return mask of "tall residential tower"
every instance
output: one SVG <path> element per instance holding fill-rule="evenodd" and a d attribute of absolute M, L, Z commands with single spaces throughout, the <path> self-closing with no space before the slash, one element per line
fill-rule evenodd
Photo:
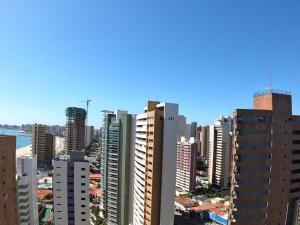
<path fill-rule="evenodd" d="M 147 106 L 143 114 L 137 115 L 136 128 L 135 155 L 134 193 L 134 202 L 133 225 L 174 225 L 174 206 L 175 194 L 176 172 L 176 153 L 178 105 L 174 104 L 149 101 Z"/>
<path fill-rule="evenodd" d="M 55 225 L 90 225 L 89 192 L 89 187 L 90 165 L 89 161 L 85 160 L 84 152 L 76 151 L 70 151 L 69 153 L 70 155 L 61 156 L 57 159 L 53 160 L 53 183 L 54 215 L 54 219 Z"/>
<path fill-rule="evenodd" d="M 39 224 L 38 215 L 37 189 L 37 161 L 36 157 L 29 157 L 24 157 L 17 159 L 17 177 L 18 193 L 17 191 L 18 197 L 18 201 L 19 225 L 35 225 Z"/>
<path fill-rule="evenodd" d="M 232 141 L 231 137 L 232 125 L 232 118 L 228 117 L 222 117 L 218 120 L 215 123 L 209 127 L 209 144 L 208 167 L 208 182 L 222 189 L 228 188 L 230 184 L 231 161 L 232 149 Z"/>
<path fill-rule="evenodd" d="M 103 111 L 104 115 L 103 116 L 102 139 L 101 146 L 101 175 L 102 173 L 101 186 L 102 191 L 101 200 L 101 209 L 103 209 L 105 213 L 105 217 L 109 225 L 127 225 L 132 223 L 133 204 L 132 200 L 133 196 L 133 179 L 134 157 L 135 118 L 133 115 L 129 114 L 125 111 L 118 110 L 114 112 Z"/>
<path fill-rule="evenodd" d="M 286 225 L 295 224 L 298 213 L 298 202 L 300 195 L 300 116 L 292 115 L 292 99 L 290 94 L 282 92 L 270 91 L 255 94 L 254 99 L 254 109 L 238 109 L 234 112 L 233 149 L 232 178 L 230 218 L 229 225 Z"/>
<path fill-rule="evenodd" d="M 0 135 L 0 183 L 0 224 L 11 225 L 18 225 L 17 218 L 18 218 L 17 213 L 16 196 L 17 196 L 16 192 L 17 188 L 16 181 L 16 138 L 15 136 L 8 136 Z"/>

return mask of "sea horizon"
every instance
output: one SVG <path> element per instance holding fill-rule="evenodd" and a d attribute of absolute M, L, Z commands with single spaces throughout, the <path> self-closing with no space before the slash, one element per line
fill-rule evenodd
<path fill-rule="evenodd" d="M 17 150 L 24 147 L 28 146 L 32 144 L 32 136 L 30 134 L 26 133 L 25 132 L 21 130 L 9 129 L 0 128 L 0 134 L 5 135 L 17 136 L 16 137 L 16 148 Z"/>

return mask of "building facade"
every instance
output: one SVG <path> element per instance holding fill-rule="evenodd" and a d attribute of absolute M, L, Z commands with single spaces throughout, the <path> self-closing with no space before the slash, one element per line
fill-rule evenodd
<path fill-rule="evenodd" d="M 32 156 L 37 158 L 37 165 L 39 168 L 43 168 L 49 166 L 51 166 L 51 163 L 55 155 L 55 138 L 52 134 L 48 133 L 48 128 L 46 125 L 38 124 L 33 124 L 32 127 Z"/>
<path fill-rule="evenodd" d="M 16 136 L 8 136 L 0 135 L 0 174 L 1 172 L 0 181 L 0 224 L 11 225 L 18 225 L 17 217 L 18 218 L 17 210 L 16 197 L 17 196 L 16 192 L 17 188 L 16 181 L 16 164 L 15 166 L 16 158 Z"/>
<path fill-rule="evenodd" d="M 86 114 L 86 110 L 81 108 L 72 107 L 68 107 L 66 110 L 66 115 L 65 136 L 65 150 L 66 152 L 73 151 L 80 151 L 84 149 L 85 145 L 85 140 Z"/>
<path fill-rule="evenodd" d="M 89 147 L 87 146 L 91 145 L 92 142 L 94 138 L 94 126 L 86 126 L 86 132 L 85 143 L 85 147 Z"/>
<path fill-rule="evenodd" d="M 200 139 L 200 156 L 203 158 L 207 159 L 209 154 L 209 126 L 203 126 L 202 128 L 201 126 Z"/>
<path fill-rule="evenodd" d="M 37 178 L 36 180 L 37 172 L 37 161 L 36 157 L 23 157 L 17 159 L 17 185 L 18 189 L 17 193 L 17 197 L 19 220 L 19 225 L 38 225 L 39 223 L 38 213 L 37 190 Z"/>
<path fill-rule="evenodd" d="M 54 210 L 54 219 L 55 225 L 90 225 L 89 193 L 90 173 L 90 168 L 89 161 L 85 160 L 84 152 L 76 151 L 69 151 L 70 155 L 60 156 L 60 158 L 53 160 L 53 188 Z"/>
<path fill-rule="evenodd" d="M 174 104 L 149 101 L 144 113 L 137 115 L 136 124 L 135 157 L 134 186 L 134 194 L 133 225 L 174 225 L 174 204 L 175 196 L 176 174 L 176 157 L 177 129 L 178 105 Z"/>
<path fill-rule="evenodd" d="M 102 173 L 101 186 L 102 191 L 101 200 L 101 207 L 104 211 L 106 220 L 109 225 L 126 225 L 132 223 L 133 204 L 132 200 L 133 196 L 133 182 L 134 152 L 135 122 L 135 117 L 125 111 L 118 110 L 114 112 L 103 111 L 104 115 L 103 116 L 102 139 L 101 146 L 101 175 Z"/>
<path fill-rule="evenodd" d="M 197 134 L 197 122 L 192 122 L 191 125 L 191 130 L 190 134 L 191 132 L 191 137 L 192 137 L 196 138 Z"/>
<path fill-rule="evenodd" d="M 232 149 L 232 140 L 231 136 L 232 128 L 232 117 L 222 117 L 218 120 L 215 123 L 209 127 L 209 144 L 208 167 L 208 183 L 216 186 L 219 188 L 224 189 L 229 188 L 230 184 L 231 161 Z"/>
<path fill-rule="evenodd" d="M 232 182 L 230 204 L 231 203 L 229 224 L 246 225 L 272 225 L 276 224 L 289 225 L 296 224 L 297 211 L 298 207 L 298 200 L 300 196 L 300 116 L 292 115 L 292 99 L 290 94 L 270 90 L 266 92 L 255 94 L 254 101 L 254 109 L 237 109 L 234 113 L 233 147 Z"/>
<path fill-rule="evenodd" d="M 198 148 L 198 144 L 196 143 L 195 142 L 194 138 L 190 138 L 189 140 L 183 137 L 182 137 L 180 142 L 177 143 L 177 154 L 176 183 L 176 187 L 188 192 L 192 192 L 195 188 L 196 180 L 196 159 Z"/>

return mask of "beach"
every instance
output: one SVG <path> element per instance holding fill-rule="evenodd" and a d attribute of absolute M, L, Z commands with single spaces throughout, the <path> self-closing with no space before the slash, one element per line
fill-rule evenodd
<path fill-rule="evenodd" d="M 22 157 L 25 156 L 31 155 L 32 147 L 32 145 L 28 145 L 28 146 L 23 147 L 16 150 L 16 158 Z"/>
<path fill-rule="evenodd" d="M 32 154 L 32 145 L 30 145 L 20 148 L 19 147 L 16 151 L 16 158 L 17 158 L 30 155 Z M 59 153 L 64 150 L 64 139 L 65 138 L 61 137 L 56 136 L 55 139 L 55 152 L 58 153 Z"/>

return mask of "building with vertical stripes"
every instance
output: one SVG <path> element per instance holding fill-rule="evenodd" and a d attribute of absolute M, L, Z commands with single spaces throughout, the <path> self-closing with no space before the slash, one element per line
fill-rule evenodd
<path fill-rule="evenodd" d="M 136 122 L 135 157 L 134 186 L 134 198 L 133 221 L 133 225 L 174 225 L 174 205 L 175 195 L 176 173 L 176 159 L 177 129 L 178 104 L 164 103 L 149 101 L 147 106 L 142 114 L 137 115 Z"/>

